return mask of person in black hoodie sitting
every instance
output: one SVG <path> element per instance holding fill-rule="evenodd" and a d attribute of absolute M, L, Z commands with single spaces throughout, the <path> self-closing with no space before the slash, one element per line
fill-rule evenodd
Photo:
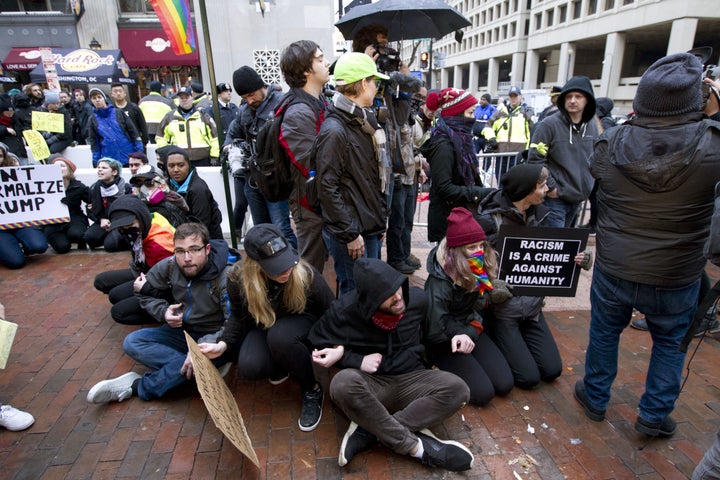
<path fill-rule="evenodd" d="M 344 466 L 358 453 L 373 448 L 378 441 L 400 454 L 413 456 L 426 465 L 456 471 L 472 469 L 474 457 L 468 449 L 457 442 L 437 439 L 427 427 L 441 423 L 469 400 L 469 389 L 462 379 L 446 371 L 428 370 L 423 362 L 424 348 L 420 340 L 421 326 L 426 314 L 427 299 L 422 289 L 409 287 L 408 278 L 379 259 L 360 258 L 355 261 L 354 274 L 356 289 L 337 299 L 309 332 L 308 340 L 317 349 L 312 352 L 313 362 L 328 368 L 334 365 L 343 369 L 333 377 L 329 389 L 332 400 L 352 422 L 342 440 L 338 460 L 339 465 Z"/>
<path fill-rule="evenodd" d="M 88 217 L 82 209 L 83 202 L 87 205 L 90 201 L 90 192 L 87 186 L 75 178 L 74 173 L 77 167 L 71 160 L 58 156 L 52 160 L 52 164 L 58 164 L 61 170 L 65 193 L 62 203 L 68 206 L 70 222 L 44 226 L 44 232 L 50 245 L 56 253 L 63 254 L 69 252 L 73 243 L 78 244 L 78 250 L 84 250 L 86 246 L 84 236 L 89 226 Z"/>

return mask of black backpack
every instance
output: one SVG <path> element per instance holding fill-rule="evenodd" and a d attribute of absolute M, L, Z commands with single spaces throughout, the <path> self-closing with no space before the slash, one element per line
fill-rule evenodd
<path fill-rule="evenodd" d="M 285 94 L 275 112 L 268 119 L 258 132 L 255 144 L 255 151 L 249 162 L 249 168 L 252 184 L 258 188 L 268 202 L 275 202 L 289 199 L 294 185 L 291 168 L 298 168 L 306 177 L 305 169 L 300 165 L 288 154 L 287 143 L 285 139 L 281 138 L 281 127 L 285 112 L 289 106 L 298 103 L 307 103 L 315 112 L 316 133 L 321 122 L 320 112 L 317 106 L 297 96 L 291 91 Z"/>

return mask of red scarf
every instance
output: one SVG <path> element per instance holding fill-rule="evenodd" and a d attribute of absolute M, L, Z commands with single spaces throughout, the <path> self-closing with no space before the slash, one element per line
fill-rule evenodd
<path fill-rule="evenodd" d="M 12 117 L 10 117 L 3 115 L 0 112 L 0 125 L 7 127 L 11 127 L 11 123 Z"/>
<path fill-rule="evenodd" d="M 387 331 L 394 330 L 399 322 L 404 316 L 404 313 L 399 315 L 394 315 L 383 312 L 377 311 L 372 318 L 374 324 L 380 328 Z"/>

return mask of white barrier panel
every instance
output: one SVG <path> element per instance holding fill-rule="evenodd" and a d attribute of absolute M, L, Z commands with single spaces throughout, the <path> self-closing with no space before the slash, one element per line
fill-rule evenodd
<path fill-rule="evenodd" d="M 226 200 L 225 189 L 222 177 L 222 172 L 220 167 L 197 167 L 197 172 L 202 179 L 207 183 L 220 209 L 223 218 L 222 225 L 222 230 L 225 235 L 229 235 L 230 229 Z M 87 186 L 90 186 L 97 181 L 97 170 L 93 168 L 78 168 L 75 173 L 75 177 Z M 233 179 L 230 177 L 229 187 L 233 206 L 235 201 Z M 129 168 L 124 167 L 122 171 L 122 176 L 127 182 L 131 177 Z"/>
<path fill-rule="evenodd" d="M 67 158 L 73 162 L 80 169 L 92 169 L 92 153 L 89 145 L 80 145 L 73 147 L 68 147 L 60 153 L 63 157 Z M 157 164 L 157 158 L 155 153 L 156 145 L 152 144 L 148 144 L 146 153 L 151 165 L 156 166 Z M 35 163 L 35 160 L 29 148 L 26 148 L 28 155 L 28 159 L 31 163 Z"/>

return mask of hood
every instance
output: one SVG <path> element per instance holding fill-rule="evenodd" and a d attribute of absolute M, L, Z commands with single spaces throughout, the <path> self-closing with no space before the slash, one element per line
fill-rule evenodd
<path fill-rule="evenodd" d="M 402 286 L 403 290 L 403 297 L 407 307 L 409 300 L 409 282 L 407 276 L 399 272 L 386 263 L 377 259 L 361 258 L 356 260 L 353 271 L 359 307 L 363 318 L 369 320 L 377 311 L 379 306 Z"/>
<path fill-rule="evenodd" d="M 26 108 L 30 107 L 30 99 L 26 94 L 21 92 L 16 94 L 12 98 L 13 106 L 17 109 L 22 108 Z"/>
<path fill-rule="evenodd" d="M 93 107 L 93 109 L 97 116 L 105 118 L 109 117 L 111 112 L 114 112 L 114 107 L 111 105 L 109 105 L 105 108 L 101 108 L 99 109 L 95 107 Z"/>
<path fill-rule="evenodd" d="M 126 216 L 121 213 L 131 214 L 139 221 L 143 240 L 148 234 L 151 226 L 152 216 L 148 208 L 143 201 L 133 195 L 121 195 L 112 203 L 108 212 L 108 216 L 112 219 L 113 215 Z"/>
<path fill-rule="evenodd" d="M 565 108 L 565 98 L 567 94 L 572 91 L 578 91 L 586 95 L 588 102 L 583 112 L 582 119 L 582 123 L 586 123 L 590 121 L 595 114 L 596 108 L 596 102 L 591 82 L 589 78 L 585 76 L 574 76 L 566 83 L 558 97 L 557 104 L 558 110 L 562 113 L 565 118 L 569 120 L 569 116 Z"/>
<path fill-rule="evenodd" d="M 209 256 L 208 262 L 205 267 L 194 280 L 208 281 L 217 278 L 227 265 L 228 259 L 229 248 L 225 240 L 219 239 L 210 239 L 211 250 Z"/>
<path fill-rule="evenodd" d="M 608 137 L 608 146 L 609 160 L 629 181 L 646 192 L 655 193 L 669 192 L 679 188 L 698 167 L 707 154 L 714 128 L 706 128 L 715 122 L 702 122 L 703 112 L 696 112 L 678 117 L 674 117 L 675 125 L 668 125 L 668 118 L 638 118 L 618 128 L 615 134 Z"/>
<path fill-rule="evenodd" d="M 599 118 L 603 118 L 611 115 L 611 113 L 614 107 L 614 103 L 611 98 L 605 97 L 601 97 L 596 99 L 596 114 Z"/>

